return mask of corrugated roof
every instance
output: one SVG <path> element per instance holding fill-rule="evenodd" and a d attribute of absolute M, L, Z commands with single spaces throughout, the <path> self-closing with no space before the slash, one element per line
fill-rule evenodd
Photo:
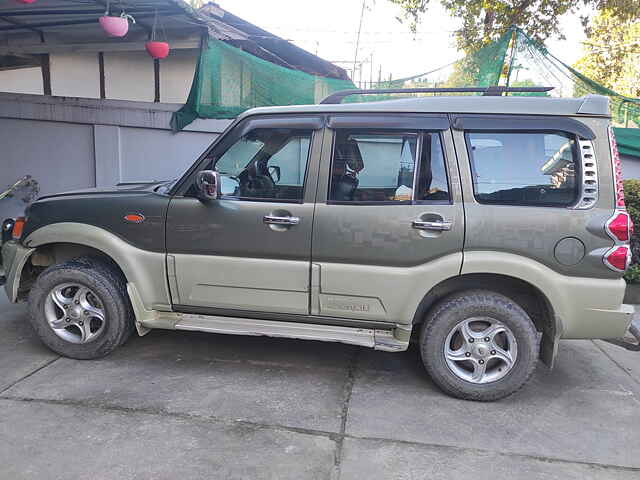
<path fill-rule="evenodd" d="M 123 10 L 136 19 L 125 39 L 107 38 L 98 23 L 98 18 L 106 12 L 107 0 L 39 0 L 29 5 L 5 1 L 0 8 L 0 55 L 18 55 L 26 53 L 46 53 L 47 46 L 94 43 L 114 47 L 125 42 L 144 42 L 149 38 L 157 13 L 159 26 L 156 30 L 158 40 L 172 41 L 197 38 L 208 32 L 209 36 L 223 41 L 273 63 L 321 76 L 344 79 L 348 78 L 344 70 L 220 8 L 217 4 L 211 3 L 197 11 L 181 0 L 113 0 L 109 2 L 111 15 L 119 15 Z"/>

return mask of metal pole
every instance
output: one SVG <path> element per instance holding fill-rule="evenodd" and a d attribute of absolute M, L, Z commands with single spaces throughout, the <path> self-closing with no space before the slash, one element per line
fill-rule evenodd
<path fill-rule="evenodd" d="M 517 31 L 514 26 L 511 27 L 512 31 L 512 46 L 510 56 L 509 65 L 506 82 L 506 86 L 508 89 L 510 82 L 510 78 L 512 71 L 514 61 L 515 57 L 515 51 L 517 40 Z M 508 93 L 505 94 L 508 95 Z"/>
<path fill-rule="evenodd" d="M 353 66 L 353 79 L 355 82 L 355 74 L 358 55 L 359 44 L 363 20 L 366 4 L 366 0 L 363 0 L 362 5 L 361 12 L 357 34 L 355 49 L 354 59 Z"/>

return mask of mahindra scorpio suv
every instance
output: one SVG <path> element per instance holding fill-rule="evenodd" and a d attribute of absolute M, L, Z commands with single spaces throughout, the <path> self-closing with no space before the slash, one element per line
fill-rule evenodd
<path fill-rule="evenodd" d="M 25 217 L 4 221 L 0 274 L 10 301 L 28 301 L 32 326 L 47 347 L 70 358 L 87 359 L 104 356 L 126 341 L 133 332 L 143 335 L 156 328 L 342 342 L 390 352 L 404 352 L 412 339 L 418 343 L 427 372 L 444 392 L 464 399 L 495 400 L 511 394 L 527 383 L 539 359 L 551 367 L 561 339 L 617 339 L 639 331 L 631 325 L 632 306 L 623 304 L 625 285 L 622 276 L 629 263 L 632 224 L 625 208 L 618 155 L 612 131 L 607 97 L 592 96 L 570 99 L 499 95 L 507 89 L 493 89 L 487 95 L 427 96 L 361 103 L 341 103 L 344 92 L 328 97 L 320 105 L 258 108 L 242 113 L 181 178 L 162 184 L 71 192 L 43 197 L 28 207 Z"/>

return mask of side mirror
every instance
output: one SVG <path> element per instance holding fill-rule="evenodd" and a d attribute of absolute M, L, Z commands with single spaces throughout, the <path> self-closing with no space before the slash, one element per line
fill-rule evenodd
<path fill-rule="evenodd" d="M 196 178 L 196 185 L 199 198 L 203 200 L 216 200 L 220 194 L 220 180 L 219 173 L 211 170 L 204 170 L 197 173 Z"/>

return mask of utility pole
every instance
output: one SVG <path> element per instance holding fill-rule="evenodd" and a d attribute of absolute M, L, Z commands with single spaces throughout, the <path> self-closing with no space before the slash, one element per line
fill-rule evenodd
<path fill-rule="evenodd" d="M 355 74 L 358 55 L 359 44 L 362 26 L 364 14 L 366 6 L 366 0 L 363 0 L 362 5 L 360 18 L 359 22 L 359 26 L 357 32 L 357 36 L 356 40 L 353 67 L 353 76 L 352 80 L 356 81 L 355 80 Z"/>
<path fill-rule="evenodd" d="M 370 56 L 370 74 L 369 83 L 370 87 L 368 88 L 373 88 L 373 63 L 374 53 L 372 52 Z"/>

